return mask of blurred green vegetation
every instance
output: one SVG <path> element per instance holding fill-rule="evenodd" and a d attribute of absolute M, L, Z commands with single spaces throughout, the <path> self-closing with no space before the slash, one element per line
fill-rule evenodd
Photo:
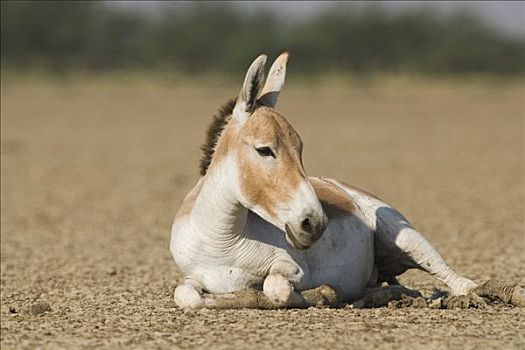
<path fill-rule="evenodd" d="M 150 70 L 183 72 L 191 75 L 218 72 L 238 73 L 239 67 L 246 67 L 255 56 L 263 52 L 273 56 L 285 50 L 292 53 L 295 73 L 311 75 L 322 72 L 349 72 L 360 74 L 375 72 L 402 72 L 432 74 L 473 74 L 484 73 L 521 76 L 525 70 L 525 47 L 522 38 L 510 38 L 496 32 L 478 19 L 463 13 L 444 19 L 424 9 L 393 15 L 385 12 L 373 4 L 360 11 L 353 11 L 351 6 L 335 6 L 313 17 L 289 23 L 275 18 L 270 12 L 242 13 L 231 4 L 196 3 L 185 6 L 171 6 L 168 2 L 157 15 L 147 15 L 140 11 L 121 10 L 102 2 L 45 2 L 1 1 L 1 56 L 3 69 L 24 70 L 45 70 L 54 73 L 65 73 L 76 70 L 93 71 Z"/>

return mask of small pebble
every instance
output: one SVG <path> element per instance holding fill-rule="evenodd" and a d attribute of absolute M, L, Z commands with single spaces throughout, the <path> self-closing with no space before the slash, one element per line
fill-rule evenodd
<path fill-rule="evenodd" d="M 43 301 L 38 301 L 32 305 L 30 309 L 30 313 L 35 316 L 43 313 L 49 311 L 51 311 L 51 307 L 50 306 L 47 302 Z"/>

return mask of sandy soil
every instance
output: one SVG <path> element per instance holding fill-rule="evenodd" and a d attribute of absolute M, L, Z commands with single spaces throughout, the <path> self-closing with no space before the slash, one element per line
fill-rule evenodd
<path fill-rule="evenodd" d="M 207 123 L 220 104 L 238 91 L 237 85 L 200 87 L 159 81 L 65 81 L 50 83 L 9 81 L 2 86 L 1 211 L 1 348 L 214 348 L 218 349 L 279 348 L 379 349 L 420 348 L 525 348 L 525 310 L 496 304 L 485 309 L 443 310 L 409 308 L 280 310 L 276 311 L 242 310 L 183 312 L 171 300 L 178 276 L 168 250 L 170 225 L 181 199 L 197 180 L 199 149 Z M 341 178 L 372 192 L 398 208 L 423 232 L 455 269 L 479 282 L 495 277 L 525 283 L 523 149 L 524 85 L 495 82 L 475 83 L 387 80 L 370 85 L 311 84 L 305 89 L 289 84 L 278 109 L 301 133 L 305 146 L 305 164 L 308 174 Z M 420 272 L 407 272 L 400 281 L 427 294 L 445 286 Z"/>

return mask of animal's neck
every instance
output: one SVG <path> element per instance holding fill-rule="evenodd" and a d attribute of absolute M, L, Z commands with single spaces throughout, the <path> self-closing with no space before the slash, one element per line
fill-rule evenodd
<path fill-rule="evenodd" d="M 196 199 L 194 207 L 191 215 L 191 223 L 193 228 L 197 234 L 203 235 L 206 239 L 226 245 L 232 243 L 242 235 L 246 222 L 248 210 L 238 200 L 233 189 L 234 184 L 237 179 L 231 174 L 233 167 L 230 159 L 225 159 L 210 171 L 203 180 L 201 189 Z"/>

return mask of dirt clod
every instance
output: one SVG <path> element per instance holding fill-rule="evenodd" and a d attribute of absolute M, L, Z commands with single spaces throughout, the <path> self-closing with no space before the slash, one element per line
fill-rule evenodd
<path fill-rule="evenodd" d="M 487 307 L 487 303 L 479 296 L 473 293 L 470 293 L 466 295 L 456 296 L 452 296 L 445 299 L 443 303 L 443 307 L 447 309 L 468 309 L 470 308 L 483 309 Z"/>
<path fill-rule="evenodd" d="M 45 301 L 38 301 L 31 305 L 30 312 L 34 316 L 42 314 L 46 312 L 51 311 L 51 308 L 49 304 Z"/>

